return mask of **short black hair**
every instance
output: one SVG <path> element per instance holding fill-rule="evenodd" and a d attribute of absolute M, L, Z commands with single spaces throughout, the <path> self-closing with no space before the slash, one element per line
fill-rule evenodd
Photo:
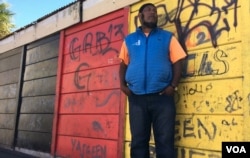
<path fill-rule="evenodd" d="M 154 6 L 154 7 L 156 6 L 152 3 L 148 3 L 144 4 L 140 7 L 139 12 L 140 13 L 142 13 L 143 9 L 147 6 Z"/>

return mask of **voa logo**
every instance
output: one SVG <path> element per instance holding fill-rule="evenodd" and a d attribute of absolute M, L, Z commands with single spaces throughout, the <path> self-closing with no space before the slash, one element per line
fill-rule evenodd
<path fill-rule="evenodd" d="M 246 153 L 246 150 L 244 146 L 226 146 L 227 153 L 236 153 L 240 154 L 241 153 Z"/>

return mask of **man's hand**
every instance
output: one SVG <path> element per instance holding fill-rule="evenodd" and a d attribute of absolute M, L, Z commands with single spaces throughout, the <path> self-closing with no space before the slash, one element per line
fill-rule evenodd
<path fill-rule="evenodd" d="M 121 89 L 127 96 L 131 95 L 132 92 L 131 91 L 127 86 L 122 85 L 121 88 Z"/>
<path fill-rule="evenodd" d="M 173 96 L 175 91 L 174 89 L 175 88 L 171 86 L 167 86 L 164 90 L 159 93 L 159 95 L 164 95 Z"/>

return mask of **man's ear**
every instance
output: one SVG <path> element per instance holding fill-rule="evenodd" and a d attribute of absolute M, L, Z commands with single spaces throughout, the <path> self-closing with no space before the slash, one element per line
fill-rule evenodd
<path fill-rule="evenodd" d="M 142 15 L 142 13 L 138 13 L 138 18 L 141 19 Z"/>
<path fill-rule="evenodd" d="M 142 22 L 143 17 L 143 13 L 138 13 L 138 17 L 140 22 Z"/>

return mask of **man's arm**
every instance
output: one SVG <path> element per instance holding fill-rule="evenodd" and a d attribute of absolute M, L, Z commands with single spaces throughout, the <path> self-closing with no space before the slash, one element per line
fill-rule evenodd
<path fill-rule="evenodd" d="M 185 59 L 181 59 L 179 60 L 173 64 L 173 78 L 171 84 L 171 86 L 176 87 L 178 86 L 181 76 L 182 72 L 183 60 Z"/>
<path fill-rule="evenodd" d="M 127 84 L 125 80 L 125 76 L 127 68 L 127 66 L 124 62 L 123 59 L 120 64 L 119 74 L 120 80 L 120 87 L 123 92 L 127 95 L 130 95 L 131 93 L 131 92 L 127 86 Z"/>
<path fill-rule="evenodd" d="M 173 64 L 172 70 L 173 68 L 173 76 L 171 84 L 167 87 L 161 92 L 160 91 L 160 95 L 164 95 L 162 94 L 169 95 L 174 95 L 175 88 L 178 86 L 181 76 L 182 72 L 183 60 L 185 59 L 181 59 L 177 61 Z"/>
<path fill-rule="evenodd" d="M 173 77 L 171 82 L 169 86 L 164 89 L 160 94 L 173 95 L 175 90 L 179 83 L 181 77 L 183 62 L 187 55 L 176 38 L 173 36 L 172 35 L 170 46 L 170 59 L 173 64 L 172 65 Z"/>

